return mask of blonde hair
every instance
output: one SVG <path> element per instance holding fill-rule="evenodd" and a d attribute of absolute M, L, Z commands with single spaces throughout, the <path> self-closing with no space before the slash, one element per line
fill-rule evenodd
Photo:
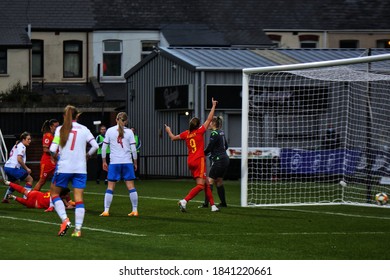
<path fill-rule="evenodd" d="M 119 137 L 122 138 L 124 137 L 124 128 L 128 120 L 128 117 L 126 113 L 125 112 L 121 112 L 117 114 L 116 119 L 118 125 L 118 129 Z"/>
<path fill-rule="evenodd" d="M 71 105 L 67 105 L 64 110 L 64 116 L 63 114 L 64 119 L 63 124 L 60 130 L 60 146 L 63 147 L 66 145 L 69 135 L 70 132 L 72 128 L 72 124 L 73 120 L 76 120 L 80 114 L 76 107 Z"/>
<path fill-rule="evenodd" d="M 215 127 L 217 129 L 221 129 L 223 124 L 223 117 L 221 116 L 214 116 L 211 122 Z"/>

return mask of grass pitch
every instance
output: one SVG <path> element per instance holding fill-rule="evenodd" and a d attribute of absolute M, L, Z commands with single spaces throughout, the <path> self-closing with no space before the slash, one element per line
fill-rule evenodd
<path fill-rule="evenodd" d="M 10 204 L 0 204 L 0 244 L 2 260 L 154 260 L 304 260 L 390 260 L 390 209 L 349 206 L 311 206 L 248 208 L 240 208 L 240 181 L 225 181 L 225 185 L 228 207 L 215 214 L 208 209 L 198 209 L 199 204 L 203 201 L 204 193 L 200 193 L 195 199 L 187 204 L 188 213 L 181 213 L 177 206 L 177 201 L 185 196 L 194 185 L 194 180 L 141 180 L 135 182 L 139 197 L 139 217 L 128 217 L 131 208 L 127 190 L 122 182 L 117 184 L 109 217 L 98 217 L 103 210 L 105 185 L 90 181 L 85 192 L 86 214 L 81 238 L 71 238 L 72 228 L 65 237 L 57 237 L 60 220 L 55 212 L 47 213 L 40 209 L 28 209 L 14 201 Z M 74 212 L 68 209 L 68 215 L 74 225 Z M 214 197 L 219 202 L 215 190 Z M 2 195 L 6 187 L 2 187 Z"/>

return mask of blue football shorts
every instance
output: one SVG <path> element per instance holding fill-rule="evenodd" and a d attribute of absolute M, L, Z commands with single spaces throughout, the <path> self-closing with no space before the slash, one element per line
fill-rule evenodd
<path fill-rule="evenodd" d="M 53 184 L 54 182 L 57 187 L 65 188 L 69 186 L 68 185 L 70 182 L 73 188 L 84 189 L 86 188 L 87 178 L 87 174 L 71 173 L 55 173 L 53 179 Z"/>
<path fill-rule="evenodd" d="M 4 170 L 7 176 L 8 176 L 8 180 L 13 182 L 19 180 L 23 180 L 28 176 L 28 172 L 25 169 L 21 168 L 16 168 L 4 167 Z"/>
<path fill-rule="evenodd" d="M 134 167 L 133 163 L 125 163 L 123 164 L 109 164 L 108 169 L 108 173 L 107 177 L 108 181 L 115 182 L 116 182 L 122 179 L 125 181 L 130 181 L 135 179 L 135 174 Z"/>

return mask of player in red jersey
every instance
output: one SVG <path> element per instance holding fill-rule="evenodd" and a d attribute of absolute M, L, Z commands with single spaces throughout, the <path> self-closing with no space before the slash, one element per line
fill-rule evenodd
<path fill-rule="evenodd" d="M 5 185 L 11 187 L 18 192 L 27 197 L 25 198 L 19 197 L 12 195 L 8 195 L 8 199 L 14 200 L 20 203 L 28 208 L 45 209 L 45 212 L 52 212 L 54 209 L 52 202 L 51 204 L 50 192 L 44 192 L 33 190 L 29 190 L 17 184 L 8 181 L 4 181 Z M 64 203 L 67 209 L 74 209 L 74 202 L 70 198 L 70 188 L 66 188 L 61 192 L 60 196 Z"/>
<path fill-rule="evenodd" d="M 186 212 L 186 206 L 187 202 L 194 198 L 198 193 L 206 188 L 206 194 L 210 203 L 212 213 L 220 210 L 214 205 L 214 201 L 210 187 L 207 181 L 206 172 L 206 161 L 204 153 L 204 135 L 214 115 L 215 109 L 217 104 L 216 100 L 212 99 L 212 108 L 205 122 L 201 125 L 199 118 L 192 118 L 189 124 L 189 129 L 177 135 L 173 134 L 170 127 L 165 124 L 165 129 L 172 141 L 181 140 L 185 140 L 188 151 L 188 158 L 187 163 L 193 177 L 196 181 L 196 186 L 190 190 L 186 197 L 178 202 L 179 207 L 182 212 Z"/>
<path fill-rule="evenodd" d="M 40 163 L 40 178 L 36 185 L 35 184 L 34 190 L 39 191 L 46 182 L 48 178 L 53 176 L 55 169 L 55 163 L 52 158 L 49 149 L 50 146 L 54 137 L 55 128 L 59 125 L 59 121 L 55 119 L 50 120 L 46 120 L 43 125 L 41 131 L 43 134 L 42 142 L 43 152 Z"/>

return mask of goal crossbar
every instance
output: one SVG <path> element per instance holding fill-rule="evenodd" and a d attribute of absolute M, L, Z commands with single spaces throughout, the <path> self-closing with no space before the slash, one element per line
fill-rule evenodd
<path fill-rule="evenodd" d="M 249 74 L 256 73 L 270 72 L 285 71 L 290 71 L 302 69 L 318 68 L 335 66 L 339 65 L 343 65 L 363 63 L 374 62 L 386 60 L 390 60 L 390 54 L 383 54 L 381 55 L 366 56 L 362 57 L 350 58 L 336 60 L 332 60 L 316 62 L 303 63 L 283 65 L 272 66 L 260 67 L 244 68 L 242 71 L 244 76 Z"/>

